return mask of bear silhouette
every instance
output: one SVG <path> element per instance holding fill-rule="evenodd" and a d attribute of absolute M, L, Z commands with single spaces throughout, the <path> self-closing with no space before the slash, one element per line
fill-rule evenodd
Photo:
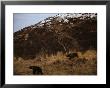
<path fill-rule="evenodd" d="M 41 67 L 35 66 L 29 66 L 29 69 L 33 69 L 32 70 L 33 75 L 43 75 L 43 73 Z"/>
<path fill-rule="evenodd" d="M 68 57 L 70 60 L 76 57 L 78 57 L 78 54 L 76 53 L 70 53 L 65 56 Z"/>

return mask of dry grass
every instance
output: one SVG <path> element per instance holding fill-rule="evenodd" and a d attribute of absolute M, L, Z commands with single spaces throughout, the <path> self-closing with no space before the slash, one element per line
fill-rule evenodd
<path fill-rule="evenodd" d="M 18 58 L 17 61 L 14 57 L 14 74 L 17 75 L 32 75 L 32 70 L 28 68 L 30 67 L 28 66 L 38 66 L 42 68 L 43 74 L 44 75 L 96 75 L 97 73 L 97 62 L 96 51 L 94 50 L 90 50 L 86 51 L 86 52 L 82 54 L 82 52 L 78 52 L 78 58 L 74 58 L 73 60 L 69 60 L 66 56 L 66 54 L 64 54 L 61 52 L 59 52 L 55 55 L 53 55 L 49 56 L 45 54 L 46 55 L 41 55 L 32 60 L 31 59 L 29 60 L 25 60 L 21 58 Z"/>

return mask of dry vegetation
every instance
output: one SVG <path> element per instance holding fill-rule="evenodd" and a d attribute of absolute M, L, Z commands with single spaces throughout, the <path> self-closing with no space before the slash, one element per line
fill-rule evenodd
<path fill-rule="evenodd" d="M 53 55 L 49 56 L 45 54 L 41 55 L 40 56 L 35 58 L 36 59 L 30 59 L 26 60 L 22 58 L 19 57 L 18 59 L 14 58 L 14 74 L 17 75 L 32 75 L 32 69 L 29 69 L 29 66 L 38 66 L 42 68 L 43 74 L 44 75 L 96 75 L 97 73 L 97 62 L 96 51 L 94 50 L 88 50 L 84 52 L 78 52 L 78 58 L 73 58 L 75 59 L 70 60 L 65 56 L 67 55 L 61 52 L 59 52 L 55 55 Z"/>
<path fill-rule="evenodd" d="M 14 75 L 33 75 L 34 73 L 34 68 L 31 69 L 30 66 L 36 67 L 36 66 L 41 68 L 43 75 L 96 75 L 97 73 L 97 14 L 95 13 L 75 13 L 71 14 L 59 14 L 55 16 L 46 18 L 38 23 L 35 24 L 24 28 L 14 33 Z M 74 57 L 74 55 L 71 60 L 67 55 L 71 50 L 71 53 L 77 52 L 76 55 L 78 57 Z M 75 15 L 80 15 L 78 16 L 73 16 Z"/>

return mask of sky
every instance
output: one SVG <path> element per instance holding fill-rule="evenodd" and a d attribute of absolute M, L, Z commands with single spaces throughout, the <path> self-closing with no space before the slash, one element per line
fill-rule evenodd
<path fill-rule="evenodd" d="M 15 32 L 22 29 L 22 28 L 30 26 L 36 24 L 41 21 L 49 17 L 58 15 L 58 13 L 14 13 L 13 17 L 14 23 L 14 32 Z M 65 14 L 59 13 L 60 15 L 64 15 Z M 77 13 L 77 16 L 79 16 L 81 15 Z M 73 14 L 72 13 L 72 15 L 73 15 Z M 74 13 L 74 15 L 75 15 L 75 14 Z"/>
<path fill-rule="evenodd" d="M 47 13 L 42 14 L 38 13 L 14 13 L 13 17 L 14 23 L 14 32 L 15 32 L 22 29 L 23 28 L 28 26 L 33 25 L 43 20 L 48 17 L 57 15 L 57 13 L 53 13 L 53 14 L 48 13 L 46 14 Z"/>

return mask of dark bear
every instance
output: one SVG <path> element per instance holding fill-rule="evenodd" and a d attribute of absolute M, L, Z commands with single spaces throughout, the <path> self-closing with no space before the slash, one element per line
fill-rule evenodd
<path fill-rule="evenodd" d="M 70 60 L 76 57 L 78 57 L 78 54 L 76 53 L 70 53 L 65 56 L 68 57 Z"/>
<path fill-rule="evenodd" d="M 35 74 L 39 75 L 43 75 L 42 69 L 40 67 L 36 66 L 29 66 L 30 69 L 32 69 L 33 75 L 37 75 Z"/>

